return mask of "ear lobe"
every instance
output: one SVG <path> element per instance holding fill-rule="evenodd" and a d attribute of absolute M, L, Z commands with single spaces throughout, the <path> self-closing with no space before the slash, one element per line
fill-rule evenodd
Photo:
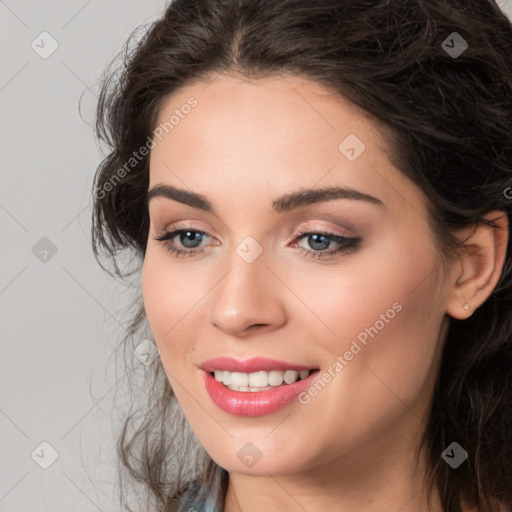
<path fill-rule="evenodd" d="M 454 266 L 452 276 L 455 278 L 447 306 L 446 312 L 454 318 L 462 320 L 468 318 L 491 294 L 500 278 L 506 255 L 509 225 L 506 213 L 502 211 L 493 211 L 484 217 L 494 222 L 498 227 L 494 228 L 484 223 L 480 223 L 473 227 L 470 235 L 465 241 L 465 247 L 459 251 L 459 259 Z"/>

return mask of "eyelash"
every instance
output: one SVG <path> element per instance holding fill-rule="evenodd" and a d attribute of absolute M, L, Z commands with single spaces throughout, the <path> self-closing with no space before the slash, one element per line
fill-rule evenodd
<path fill-rule="evenodd" d="M 338 254 L 346 254 L 358 248 L 362 238 L 347 237 L 323 231 L 311 231 L 305 228 L 298 228 L 294 242 L 299 241 L 310 235 L 317 235 L 324 236 L 330 241 L 342 244 L 338 249 L 327 251 L 305 249 L 301 247 L 297 247 L 299 253 L 306 255 L 308 257 L 320 259 L 325 256 L 331 256 Z M 157 241 L 163 243 L 167 251 L 168 251 L 176 257 L 182 257 L 193 256 L 204 252 L 204 250 L 190 249 L 177 249 L 171 242 L 171 240 L 182 233 L 191 232 L 209 236 L 205 231 L 181 225 L 170 231 L 165 231 L 158 236 L 152 237 Z"/>

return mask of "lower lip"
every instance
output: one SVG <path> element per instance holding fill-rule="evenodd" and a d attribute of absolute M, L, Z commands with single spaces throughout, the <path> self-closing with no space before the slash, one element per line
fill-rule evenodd
<path fill-rule="evenodd" d="M 238 416 L 259 416 L 269 414 L 277 411 L 281 409 L 297 398 L 299 394 L 307 390 L 318 376 L 319 372 L 318 370 L 310 374 L 306 379 L 300 380 L 292 384 L 284 384 L 271 389 L 259 392 L 243 392 L 231 390 L 218 381 L 208 372 L 202 370 L 204 375 L 205 385 L 208 392 L 214 403 L 225 412 Z"/>

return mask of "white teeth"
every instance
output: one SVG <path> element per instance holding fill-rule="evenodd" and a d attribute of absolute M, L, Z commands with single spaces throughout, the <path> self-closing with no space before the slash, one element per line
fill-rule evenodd
<path fill-rule="evenodd" d="M 249 374 L 245 373 L 237 372 L 232 372 L 231 375 L 230 380 L 230 384 L 234 386 L 245 387 L 249 386 Z"/>
<path fill-rule="evenodd" d="M 267 387 L 269 384 L 269 380 L 267 372 L 263 371 L 253 373 L 249 374 L 249 386 L 252 387 L 256 387 L 260 388 L 263 387 Z"/>
<path fill-rule="evenodd" d="M 285 384 L 292 384 L 297 381 L 309 377 L 310 370 L 305 370 L 298 372 L 294 370 L 281 371 L 277 370 L 273 370 L 269 372 L 263 371 L 259 371 L 251 373 L 235 372 L 231 372 L 223 370 L 214 370 L 215 379 L 231 389 L 238 391 L 252 392 L 265 390 Z"/>
<path fill-rule="evenodd" d="M 298 373 L 297 371 L 289 370 L 291 371 L 286 371 L 284 374 L 284 380 L 286 383 L 287 384 L 291 384 L 297 381 L 298 379 Z"/>
<path fill-rule="evenodd" d="M 270 371 L 268 375 L 269 385 L 272 386 L 277 386 L 282 385 L 284 378 L 284 372 L 280 371 Z"/>

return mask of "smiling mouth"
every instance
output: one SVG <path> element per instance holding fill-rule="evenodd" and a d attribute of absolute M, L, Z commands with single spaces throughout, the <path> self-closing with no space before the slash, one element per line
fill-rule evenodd
<path fill-rule="evenodd" d="M 227 388 L 234 391 L 249 392 L 255 392 L 264 391 L 290 385 L 307 378 L 313 373 L 318 371 L 318 369 L 295 371 L 297 370 L 277 370 L 265 371 L 263 370 L 250 373 L 238 372 L 232 372 L 225 370 L 214 370 L 209 373 L 218 382 L 222 384 Z"/>

